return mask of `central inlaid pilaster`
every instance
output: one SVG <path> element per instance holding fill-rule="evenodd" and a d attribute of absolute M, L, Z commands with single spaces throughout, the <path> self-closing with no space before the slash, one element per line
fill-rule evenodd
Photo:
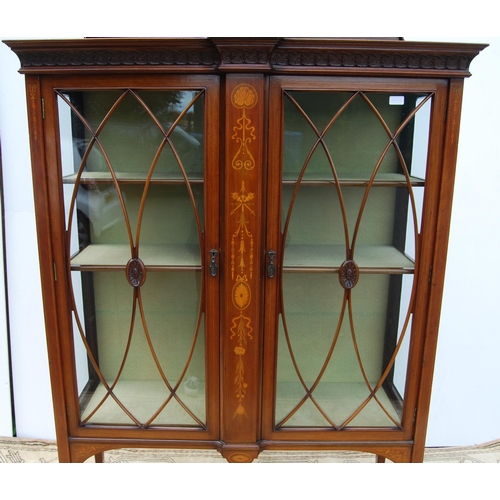
<path fill-rule="evenodd" d="M 229 445 L 238 447 L 241 442 L 241 451 L 258 440 L 258 417 L 260 413 L 260 373 L 257 368 L 260 362 L 261 329 L 260 325 L 261 291 L 261 257 L 257 249 L 262 247 L 261 233 L 263 192 L 261 183 L 263 164 L 262 157 L 264 134 L 263 120 L 264 86 L 262 77 L 244 77 L 235 74 L 228 77 L 226 87 L 226 123 L 225 206 L 225 246 L 228 250 L 225 256 L 224 288 L 227 292 L 224 326 L 222 332 L 224 348 L 223 387 L 225 403 L 223 413 L 223 441 Z"/>

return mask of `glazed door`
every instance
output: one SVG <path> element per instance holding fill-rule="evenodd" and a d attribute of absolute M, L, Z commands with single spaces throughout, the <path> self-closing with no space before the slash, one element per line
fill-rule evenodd
<path fill-rule="evenodd" d="M 50 102 L 61 135 L 58 146 L 60 171 L 53 174 L 55 184 L 62 186 L 66 234 L 61 244 L 65 267 L 64 280 L 59 280 L 60 301 L 68 301 L 72 314 L 64 328 L 73 333 L 65 339 L 75 356 L 64 368 L 73 373 L 73 385 L 67 388 L 75 433 L 98 427 L 112 433 L 114 427 L 132 430 L 169 431 L 180 437 L 192 436 L 194 430 L 215 437 L 218 426 L 218 333 L 219 230 L 218 133 L 218 78 L 172 77 L 136 80 L 121 77 L 119 82 L 108 79 L 104 88 L 97 79 L 80 79 L 77 85 L 70 79 L 53 81 Z"/>
<path fill-rule="evenodd" d="M 304 430 L 308 439 L 354 439 L 353 432 L 363 432 L 366 440 L 376 430 L 377 440 L 394 432 L 407 439 L 412 426 L 417 384 L 412 362 L 418 355 L 421 336 L 415 311 L 425 311 L 425 300 L 420 300 L 417 291 L 425 296 L 425 286 L 419 277 L 423 206 L 426 195 L 430 132 L 432 125 L 432 110 L 438 100 L 436 84 L 391 83 L 321 78 L 300 79 L 274 78 L 271 85 L 270 145 L 268 206 L 266 311 L 264 393 L 264 437 L 270 439 L 304 439 Z"/>

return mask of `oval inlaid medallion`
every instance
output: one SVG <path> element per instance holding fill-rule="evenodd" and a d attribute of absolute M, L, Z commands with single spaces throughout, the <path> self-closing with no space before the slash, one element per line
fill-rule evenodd
<path fill-rule="evenodd" d="M 341 266 L 339 270 L 339 279 L 340 283 L 344 289 L 352 289 L 357 283 L 359 276 L 359 269 L 355 261 L 351 260 L 346 260 Z"/>
<path fill-rule="evenodd" d="M 249 285 L 243 281 L 238 281 L 233 288 L 233 303 L 237 309 L 242 310 L 246 309 L 250 303 L 251 295 L 251 291 Z"/>
<path fill-rule="evenodd" d="M 126 275 L 129 282 L 133 287 L 139 287 L 143 285 L 145 281 L 146 277 L 146 270 L 144 264 L 140 258 L 134 258 L 129 260 L 127 264 L 126 271 Z"/>

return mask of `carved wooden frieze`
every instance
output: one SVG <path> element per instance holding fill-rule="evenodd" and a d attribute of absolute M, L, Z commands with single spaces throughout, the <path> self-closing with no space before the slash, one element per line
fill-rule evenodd
<path fill-rule="evenodd" d="M 243 49 L 239 48 L 237 49 L 223 49 L 220 51 L 222 64 L 267 64 L 269 60 L 269 52 L 262 50 Z"/>
<path fill-rule="evenodd" d="M 210 40 L 213 42 L 220 54 L 220 62 L 219 69 L 223 71 L 229 71 L 250 70 L 255 69 L 259 71 L 267 71 L 271 70 L 270 61 L 272 52 L 275 48 L 280 39 L 276 38 L 211 38 Z"/>
<path fill-rule="evenodd" d="M 468 76 L 469 65 L 482 46 L 470 44 L 449 44 L 410 42 L 399 40 L 335 39 L 268 38 L 215 38 L 195 39 L 120 39 L 43 40 L 11 41 L 6 42 L 19 56 L 21 63 L 21 72 L 40 72 L 63 68 L 67 70 L 78 67 L 97 68 L 142 68 L 150 70 L 157 68 L 176 70 L 182 67 L 204 72 L 209 71 L 233 72 L 238 71 L 256 71 L 276 73 L 300 72 L 314 68 L 327 74 L 339 71 L 358 73 L 362 70 L 377 70 L 403 74 L 414 72 L 420 75 L 431 74 Z"/>
<path fill-rule="evenodd" d="M 38 67 L 90 66 L 216 66 L 219 62 L 219 54 L 215 49 L 199 50 L 88 50 L 68 49 L 70 50 L 46 51 L 36 51 L 22 52 L 18 54 L 23 68 Z"/>
<path fill-rule="evenodd" d="M 271 65 L 276 68 L 281 66 L 304 67 L 369 68 L 381 68 L 439 70 L 467 71 L 473 58 L 457 55 L 422 54 L 414 53 L 382 52 L 368 52 L 337 50 L 315 51 L 293 50 L 295 49 L 283 50 L 279 49 L 273 52 L 271 59 Z"/>

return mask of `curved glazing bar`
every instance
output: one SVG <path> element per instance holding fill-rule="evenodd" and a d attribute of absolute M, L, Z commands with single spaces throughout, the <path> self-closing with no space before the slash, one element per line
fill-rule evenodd
<path fill-rule="evenodd" d="M 75 352 L 82 412 L 81 424 L 121 424 L 145 427 L 153 425 L 205 427 L 206 409 L 204 382 L 205 378 L 203 346 L 203 277 L 201 273 L 203 185 L 203 91 L 156 91 L 128 89 L 120 93 L 113 91 L 58 91 L 61 142 L 63 178 L 71 192 L 65 189 L 68 227 L 67 246 L 72 278 L 70 284 L 74 306 Z"/>
<path fill-rule="evenodd" d="M 328 160 L 329 166 L 333 175 L 341 209 L 344 228 L 346 244 L 349 242 L 349 235 L 344 203 L 340 187 L 339 178 L 331 156 L 327 147 L 324 141 L 324 136 L 344 110 L 356 96 L 357 92 L 353 94 L 336 113 L 321 132 L 318 129 L 291 94 L 285 92 L 285 96 L 290 100 L 299 111 L 314 132 L 317 138 L 310 150 L 298 176 L 295 183 L 295 187 L 289 205 L 283 230 L 283 234 L 285 239 L 288 232 L 288 228 L 293 207 L 297 194 L 299 188 L 307 168 L 310 162 L 312 157 L 319 145 L 321 145 Z"/>
<path fill-rule="evenodd" d="M 366 204 L 378 171 L 390 148 L 394 147 L 399 161 L 407 182 L 408 194 L 410 201 L 411 214 L 413 221 L 415 242 L 418 242 L 418 225 L 416 207 L 409 172 L 405 160 L 396 140 L 418 111 L 432 96 L 427 96 L 412 110 L 407 115 L 394 133 L 391 130 L 375 106 L 365 94 L 360 94 L 376 115 L 387 134 L 389 139 L 370 177 L 360 208 L 354 231 L 351 249 L 351 255 L 355 259 L 355 245 Z M 392 368 L 397 354 L 406 334 L 410 314 L 413 308 L 414 289 L 412 289 L 406 317 L 403 327 L 393 353 L 376 386 L 372 386 L 366 375 L 363 361 L 357 345 L 356 330 L 352 313 L 352 303 L 349 299 L 349 315 L 353 344 L 364 381 L 370 391 L 370 395 L 365 400 L 347 421 L 343 423 L 341 427 L 348 425 L 365 408 L 372 398 L 394 423 L 398 428 L 400 424 L 394 420 L 377 397 L 377 393 Z M 414 255 L 418 256 L 418 243 L 414 249 Z"/>
<path fill-rule="evenodd" d="M 397 97 L 385 93 L 285 91 L 284 144 L 282 189 L 283 215 L 282 269 L 280 290 L 281 306 L 278 352 L 275 427 L 330 427 L 337 430 L 352 426 L 401 428 L 409 334 L 415 293 L 412 275 L 418 264 L 420 198 L 425 184 L 425 168 L 432 94 L 405 94 Z M 340 283 L 335 273 L 341 277 L 349 271 L 350 275 Z M 305 298 L 314 297 L 314 305 Z"/>

